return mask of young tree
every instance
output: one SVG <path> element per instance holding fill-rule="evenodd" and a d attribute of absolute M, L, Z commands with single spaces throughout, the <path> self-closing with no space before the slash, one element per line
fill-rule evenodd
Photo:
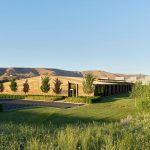
<path fill-rule="evenodd" d="M 150 84 L 146 85 L 144 85 L 143 88 L 142 97 L 141 95 L 140 102 L 140 107 L 144 113 L 145 110 L 150 108 Z"/>
<path fill-rule="evenodd" d="M 56 95 L 61 93 L 62 89 L 61 87 L 62 83 L 58 78 L 54 80 L 54 86 L 53 91 Z"/>
<path fill-rule="evenodd" d="M 29 92 L 29 86 L 28 81 L 27 79 L 23 85 L 23 91 L 25 94 Z"/>
<path fill-rule="evenodd" d="M 49 85 L 50 78 L 46 76 L 40 79 L 42 79 L 42 84 L 40 88 L 43 93 L 48 93 L 50 89 L 50 83 Z"/>
<path fill-rule="evenodd" d="M 133 98 L 134 98 L 135 102 L 135 107 L 137 107 L 137 100 L 143 97 L 142 96 L 144 90 L 144 86 L 143 86 L 141 81 L 137 81 L 134 86 L 133 88 L 130 96 Z"/>
<path fill-rule="evenodd" d="M 17 88 L 17 83 L 15 79 L 13 79 L 9 82 L 11 82 L 9 86 L 10 86 L 11 91 L 16 92 L 18 87 Z"/>
<path fill-rule="evenodd" d="M 2 93 L 4 91 L 4 87 L 3 83 L 0 83 L 0 92 Z"/>
<path fill-rule="evenodd" d="M 93 82 L 95 81 L 95 77 L 90 73 L 89 73 L 85 75 L 83 79 L 83 84 L 82 82 L 83 86 L 83 89 L 84 93 L 88 95 L 89 97 L 89 94 L 93 93 L 94 89 Z"/>

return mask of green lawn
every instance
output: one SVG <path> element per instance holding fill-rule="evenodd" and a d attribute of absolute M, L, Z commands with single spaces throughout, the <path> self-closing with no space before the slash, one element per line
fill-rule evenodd
<path fill-rule="evenodd" d="M 12 150 L 16 149 L 35 150 L 40 149 L 45 150 L 49 149 L 66 150 L 94 150 L 101 149 L 108 150 L 112 149 L 119 150 L 146 149 L 150 149 L 150 115 L 147 116 L 137 115 L 138 110 L 134 106 L 134 101 L 127 96 L 121 96 L 117 97 L 105 98 L 101 103 L 86 105 L 85 106 L 71 109 L 61 109 L 46 107 L 48 108 L 34 108 L 30 109 L 7 112 L 0 113 L 0 149 L 7 150 L 7 149 Z M 130 117 L 126 118 L 128 115 L 137 116 L 135 117 Z M 123 117 L 124 119 L 120 122 Z"/>
<path fill-rule="evenodd" d="M 6 112 L 0 113 L 0 122 L 11 122 L 15 123 L 36 124 L 42 124 L 46 125 L 50 122 L 56 125 L 62 125 L 66 123 L 76 123 L 80 121 L 87 123 L 88 122 L 99 121 L 103 122 L 103 121 L 107 122 L 118 121 L 128 115 L 134 115 L 137 111 L 134 106 L 134 100 L 131 99 L 127 96 L 117 96 L 119 97 L 115 97 L 107 98 L 103 99 L 101 103 L 92 104 L 74 108 L 68 109 L 61 109 L 49 107 L 27 109 L 23 110 L 14 111 L 10 112 Z"/>

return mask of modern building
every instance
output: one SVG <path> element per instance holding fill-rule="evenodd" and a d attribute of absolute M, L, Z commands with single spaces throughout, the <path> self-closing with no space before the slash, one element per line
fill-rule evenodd
<path fill-rule="evenodd" d="M 133 84 L 134 83 L 126 82 L 123 80 L 116 80 L 102 79 L 98 79 L 98 80 L 94 82 L 94 92 L 90 95 L 93 96 L 108 96 L 124 93 L 128 93 L 132 90 Z M 73 83 L 68 81 L 68 96 L 86 96 L 86 95 L 82 90 L 82 94 L 80 89 L 83 88 L 83 87 L 81 83 Z"/>
<path fill-rule="evenodd" d="M 147 85 L 150 84 L 150 76 L 146 76 L 144 77 L 130 77 L 125 80 L 126 82 L 135 83 L 138 81 L 141 81 L 143 85 Z"/>
<path fill-rule="evenodd" d="M 111 80 L 107 78 L 100 78 L 102 79 L 97 79 L 94 83 L 94 92 L 90 95 L 93 96 L 109 96 L 122 93 L 127 93 L 131 91 L 133 84 L 134 83 L 127 82 L 123 80 L 120 79 L 116 80 Z M 58 78 L 62 83 L 61 87 L 62 89 L 61 95 L 68 96 L 86 96 L 86 95 L 83 90 L 83 84 L 82 86 L 83 78 L 77 77 L 73 77 L 55 76 L 51 76 L 50 79 L 51 79 L 50 82 L 51 87 L 49 93 L 47 94 L 51 95 L 55 95 L 54 91 L 53 93 L 54 83 L 54 79 Z M 28 94 L 42 95 L 43 94 L 41 90 L 40 91 L 41 82 L 41 78 L 40 76 L 38 77 L 28 78 L 28 82 L 30 87 L 29 93 Z M 8 82 L 4 83 L 4 94 L 24 94 L 22 90 L 23 84 L 24 83 L 26 79 L 19 79 L 21 80 L 17 80 L 18 88 L 18 90 L 14 93 L 11 91 L 9 85 L 11 84 Z"/>

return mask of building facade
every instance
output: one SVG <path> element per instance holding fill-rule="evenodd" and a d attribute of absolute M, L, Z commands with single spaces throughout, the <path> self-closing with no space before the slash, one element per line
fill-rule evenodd
<path fill-rule="evenodd" d="M 93 96 L 109 96 L 118 94 L 123 93 L 129 93 L 132 89 L 133 83 L 127 82 L 126 82 L 123 80 L 110 80 L 105 78 L 101 79 L 97 79 L 94 83 L 94 92 L 90 95 Z M 53 76 L 51 77 L 50 78 L 50 91 L 46 94 L 51 95 L 55 95 L 54 90 L 53 92 L 54 85 L 54 81 L 57 77 L 62 83 L 61 88 L 62 88 L 61 95 L 66 96 L 87 96 L 84 92 L 82 82 L 83 82 L 83 78 L 75 77 L 67 77 Z M 29 78 L 27 79 L 29 84 L 30 89 L 28 94 L 35 95 L 41 95 L 43 94 L 41 90 L 40 91 L 41 81 L 41 77 L 32 77 L 34 78 Z M 20 79 L 22 80 L 17 80 L 18 89 L 16 92 L 12 92 L 10 89 L 9 84 L 10 86 L 10 82 L 8 82 L 4 83 L 4 90 L 3 94 L 17 94 L 21 95 L 24 94 L 23 90 L 23 83 L 24 83 L 26 79 Z"/>

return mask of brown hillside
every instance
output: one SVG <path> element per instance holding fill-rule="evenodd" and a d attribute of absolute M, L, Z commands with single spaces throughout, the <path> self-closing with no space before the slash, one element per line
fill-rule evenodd
<path fill-rule="evenodd" d="M 16 79 L 21 79 L 35 77 L 44 75 L 51 76 L 57 76 L 74 77 L 82 77 L 87 73 L 91 73 L 97 77 L 98 78 L 105 78 L 114 79 L 116 77 L 129 77 L 133 75 L 117 74 L 116 72 L 116 74 L 104 71 L 98 70 L 81 71 L 70 71 L 58 69 L 48 68 L 0 68 L 0 80 L 9 80 L 12 76 L 18 78 Z M 146 75 L 134 75 L 138 77 L 144 76 Z"/>
<path fill-rule="evenodd" d="M 82 77 L 82 73 L 81 72 L 73 71 L 69 71 L 57 69 L 41 68 L 0 68 L 0 80 L 9 79 L 12 77 L 12 76 L 17 78 L 18 79 L 28 78 L 33 77 L 45 75 L 50 76 L 62 76 L 77 77 Z"/>
<path fill-rule="evenodd" d="M 99 71 L 95 70 L 96 71 L 83 71 L 83 75 L 88 74 L 86 73 L 91 73 L 97 78 L 104 78 L 115 79 L 115 77 L 119 77 L 124 75 L 115 74 L 103 71 Z"/>

